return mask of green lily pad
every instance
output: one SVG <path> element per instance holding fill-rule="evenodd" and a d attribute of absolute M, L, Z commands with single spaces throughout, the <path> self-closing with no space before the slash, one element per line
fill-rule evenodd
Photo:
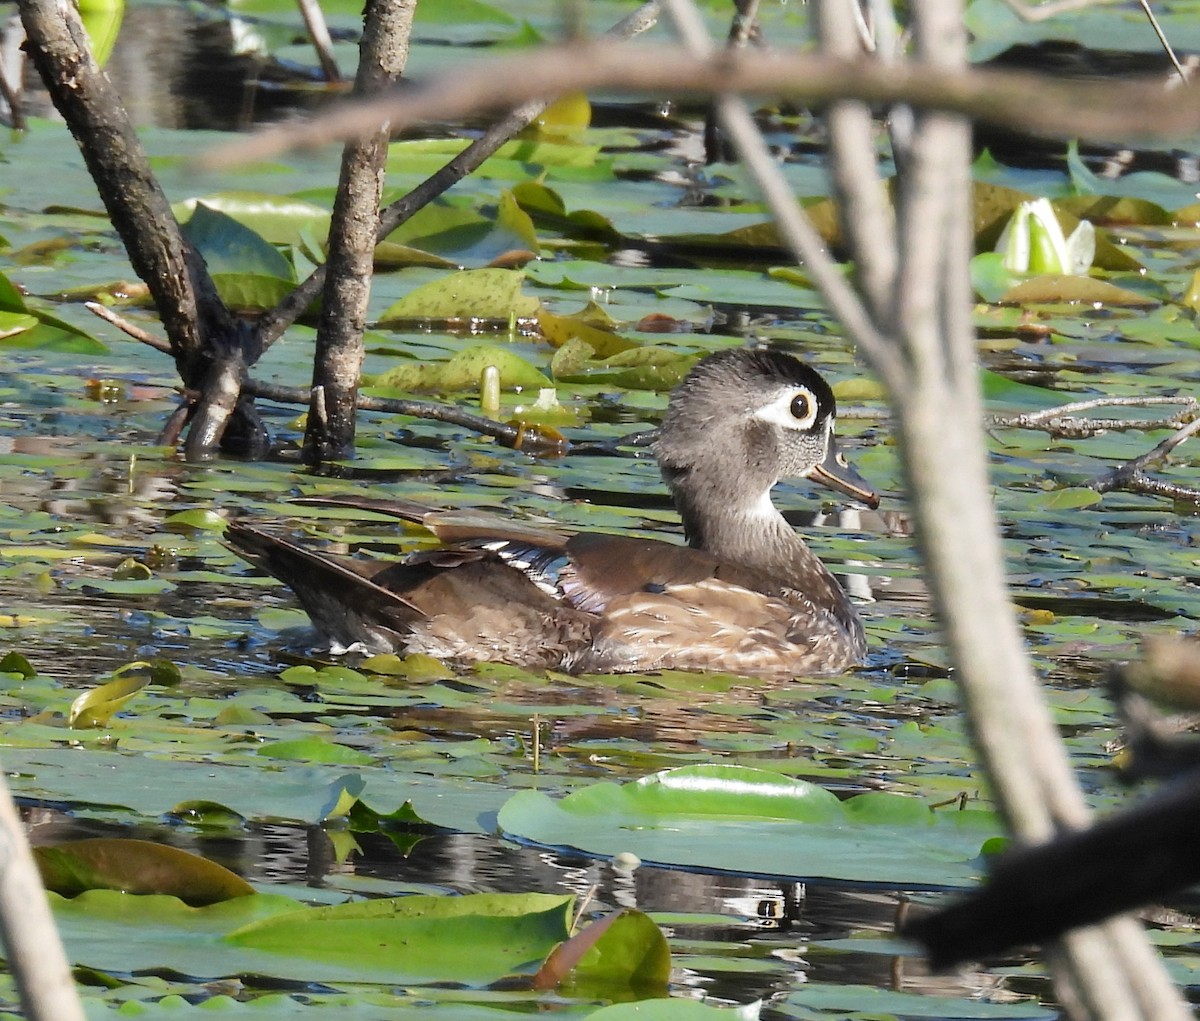
<path fill-rule="evenodd" d="M 225 944 L 288 957 L 292 968 L 309 961 L 324 974 L 336 969 L 349 976 L 387 976 L 390 982 L 457 982 L 473 984 L 491 981 L 516 972 L 535 972 L 552 948 L 567 937 L 574 897 L 548 894 L 478 894 L 460 897 L 418 896 L 350 903 L 269 917 L 233 931 L 224 938 Z"/>
<path fill-rule="evenodd" d="M 957 887 L 976 881 L 980 872 L 979 849 L 999 828 L 998 819 L 984 812 L 913 812 L 912 799 L 890 794 L 872 794 L 869 805 L 857 812 L 818 786 L 749 767 L 710 765 L 667 770 L 628 784 L 600 784 L 578 790 L 557 802 L 536 791 L 521 791 L 503 805 L 498 818 L 502 830 L 514 838 L 550 846 L 571 847 L 604 857 L 630 851 L 644 861 L 794 879 L 813 878 L 890 882 L 902 886 Z"/>
<path fill-rule="evenodd" d="M 492 268 L 457 272 L 420 286 L 387 309 L 380 318 L 382 324 L 418 319 L 500 319 L 526 318 L 535 314 L 539 306 L 538 299 L 521 294 L 524 276 L 520 271 Z"/>
<path fill-rule="evenodd" d="M 374 390 L 389 389 L 404 392 L 446 393 L 478 389 L 482 371 L 492 365 L 499 370 L 501 388 L 507 390 L 541 389 L 552 385 L 548 378 L 523 358 L 511 350 L 493 345 L 476 345 L 460 351 L 444 362 L 402 364 L 372 379 L 369 386 Z"/>
<path fill-rule="evenodd" d="M 1155 305 L 1155 301 L 1145 295 L 1093 278 L 1068 275 L 1043 275 L 1023 282 L 1005 292 L 999 300 L 1004 304 L 1022 305 L 1068 303 L 1085 303 L 1098 305 L 1137 307 Z"/>

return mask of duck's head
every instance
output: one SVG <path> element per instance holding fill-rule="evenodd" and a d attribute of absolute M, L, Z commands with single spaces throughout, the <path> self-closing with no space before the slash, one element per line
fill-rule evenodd
<path fill-rule="evenodd" d="M 664 475 L 688 524 L 712 515 L 757 515 L 765 512 L 770 490 L 781 478 L 807 478 L 876 508 L 880 499 L 869 484 L 846 462 L 835 441 L 836 400 L 828 384 L 814 369 L 783 351 L 736 349 L 710 355 L 697 364 L 673 393 L 654 448 Z"/>

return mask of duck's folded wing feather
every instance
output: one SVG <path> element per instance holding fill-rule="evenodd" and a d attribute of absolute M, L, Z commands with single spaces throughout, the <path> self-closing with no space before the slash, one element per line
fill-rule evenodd
<path fill-rule="evenodd" d="M 412 622 L 422 615 L 418 607 L 397 592 L 376 581 L 376 576 L 391 565 L 386 562 L 363 562 L 335 557 L 309 549 L 247 525 L 232 523 L 225 532 L 225 540 L 238 554 L 286 584 L 295 594 L 319 631 L 339 647 L 364 646 L 371 651 L 391 651 Z"/>

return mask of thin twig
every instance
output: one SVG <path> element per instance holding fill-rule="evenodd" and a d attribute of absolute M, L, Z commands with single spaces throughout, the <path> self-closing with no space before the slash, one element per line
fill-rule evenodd
<path fill-rule="evenodd" d="M 1134 471 L 1117 486 L 1111 487 L 1121 491 L 1166 498 L 1174 501 L 1200 504 L 1200 489 L 1182 485 L 1151 477 L 1141 471 Z"/>
<path fill-rule="evenodd" d="M 24 67 L 24 55 L 18 46 L 7 47 L 7 52 L 14 56 L 17 67 L 10 72 L 3 57 L 0 52 L 0 99 L 7 105 L 9 113 L 9 124 L 15 131 L 24 131 L 27 126 L 24 110 L 23 95 L 21 89 Z M 19 20 L 11 19 L 5 34 L 21 30 Z"/>
<path fill-rule="evenodd" d="M 1172 64 L 1181 82 L 1186 84 L 1190 76 L 1180 62 L 1173 48 L 1168 40 L 1151 8 L 1148 0 L 1139 0 L 1140 5 L 1168 58 Z"/>
<path fill-rule="evenodd" d="M 323 12 L 317 0 L 297 0 L 299 8 L 325 77 L 328 82 L 335 84 L 343 80 L 332 49 L 332 42 Z"/>
<path fill-rule="evenodd" d="M 22 823 L 5 781 L 0 777 L 0 932 L 7 966 L 15 979 L 20 996 L 23 1016 L 31 1021 L 84 1021 L 85 1015 L 76 990 L 71 971 Z"/>
<path fill-rule="evenodd" d="M 1200 429 L 1200 417 L 1178 430 L 1171 436 L 1161 442 L 1151 450 L 1105 474 L 1089 480 L 1085 485 L 1102 493 L 1125 487 L 1135 479 L 1139 480 L 1138 484 L 1143 486 L 1150 481 L 1143 473 L 1148 466 L 1159 464 L 1169 456 L 1172 451 Z"/>
<path fill-rule="evenodd" d="M 85 302 L 84 307 L 91 312 L 122 331 L 132 338 L 162 353 L 169 355 L 173 353 L 169 343 L 118 315 L 106 306 L 96 302 Z"/>
<path fill-rule="evenodd" d="M 844 240 L 855 253 L 855 280 L 875 325 L 893 322 L 893 289 L 897 268 L 895 212 L 877 165 L 877 124 L 869 106 L 856 102 L 831 103 L 826 113 L 830 142 L 829 164 Z M 823 53 L 849 59 L 861 51 L 859 4 L 818 4 L 816 22 Z M 882 373 L 890 390 L 895 394 L 901 381 L 895 367 Z"/>

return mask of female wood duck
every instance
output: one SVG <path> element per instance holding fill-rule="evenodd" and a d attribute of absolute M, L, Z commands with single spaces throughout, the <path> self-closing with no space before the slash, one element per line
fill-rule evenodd
<path fill-rule="evenodd" d="M 773 506 L 769 492 L 781 477 L 807 477 L 875 508 L 879 498 L 839 453 L 834 440 L 835 396 L 816 371 L 783 351 L 738 349 L 710 355 L 695 366 L 671 397 L 654 450 L 683 522 L 690 548 L 655 540 L 587 532 L 574 534 L 529 526 L 493 515 L 436 511 L 406 502 L 341 499 L 314 501 L 381 511 L 428 527 L 446 545 L 382 563 L 336 556 L 298 546 L 247 525 L 232 523 L 225 537 L 241 555 L 288 585 L 335 649 L 419 652 L 458 661 L 487 660 L 577 672 L 618 672 L 668 669 L 719 671 L 776 678 L 840 672 L 864 660 L 866 645 L 859 616 L 834 577 Z"/>

